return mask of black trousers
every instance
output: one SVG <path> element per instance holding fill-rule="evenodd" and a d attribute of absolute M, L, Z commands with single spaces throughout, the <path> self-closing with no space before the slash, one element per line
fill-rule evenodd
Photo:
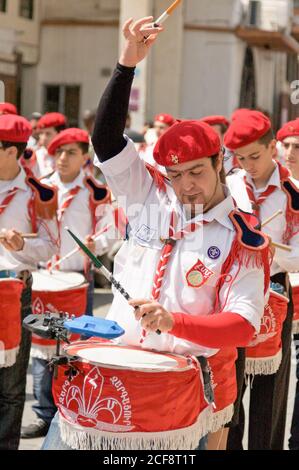
<path fill-rule="evenodd" d="M 17 450 L 19 445 L 21 425 L 25 401 L 26 385 L 26 377 L 31 345 L 31 333 L 23 328 L 20 347 L 16 362 L 12 367 L 0 368 L 0 450 Z M 22 296 L 22 309 L 21 314 L 22 320 L 31 313 L 31 291 L 32 277 L 23 291 Z"/>
<path fill-rule="evenodd" d="M 250 389 L 249 426 L 248 450 L 283 450 L 285 433 L 290 372 L 293 311 L 293 304 L 292 300 L 291 289 L 289 289 L 289 294 L 290 300 L 288 307 L 287 316 L 283 324 L 282 337 L 282 361 L 279 369 L 275 374 L 267 375 L 255 376 Z M 243 450 L 242 442 L 244 437 L 245 417 L 243 403 L 240 408 L 238 425 L 230 428 L 228 443 L 228 450 Z M 274 282 L 279 282 L 284 285 L 286 284 L 285 275 L 278 274 L 270 279 Z M 245 378 L 240 392 L 243 398 L 246 389 Z"/>

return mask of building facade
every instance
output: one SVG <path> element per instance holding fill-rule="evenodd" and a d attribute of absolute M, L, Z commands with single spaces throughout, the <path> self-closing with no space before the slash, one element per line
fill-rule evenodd
<path fill-rule="evenodd" d="M 133 127 L 140 128 L 145 120 L 152 119 L 156 113 L 167 112 L 181 118 L 199 118 L 208 114 L 223 114 L 229 116 L 238 106 L 262 108 L 272 115 L 275 127 L 298 114 L 298 106 L 291 102 L 292 87 L 299 77 L 298 69 L 299 39 L 299 2 L 290 0 L 185 0 L 165 25 L 165 30 L 147 61 L 138 66 L 132 92 L 130 107 L 133 119 Z M 0 76 L 8 85 L 13 79 L 16 92 L 6 96 L 13 102 L 19 101 L 23 114 L 27 115 L 34 111 L 60 111 L 66 113 L 72 125 L 81 124 L 83 110 L 96 108 L 98 99 L 111 75 L 117 60 L 122 40 L 120 25 L 129 17 L 152 15 L 156 18 L 169 6 L 171 0 L 5 0 L 0 1 L 0 38 L 6 38 L 0 42 Z"/>

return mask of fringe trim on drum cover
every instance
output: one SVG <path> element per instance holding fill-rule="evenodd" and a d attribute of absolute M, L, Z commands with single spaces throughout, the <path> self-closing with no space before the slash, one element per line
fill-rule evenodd
<path fill-rule="evenodd" d="M 299 320 L 295 320 L 294 322 L 293 320 L 292 333 L 295 334 L 299 334 Z"/>
<path fill-rule="evenodd" d="M 32 344 L 31 346 L 30 357 L 44 360 L 49 361 L 52 359 L 55 354 L 56 350 L 56 346 L 44 346 L 36 345 Z"/>
<path fill-rule="evenodd" d="M 215 411 L 213 414 L 212 420 L 212 424 L 210 432 L 213 433 L 217 432 L 219 430 L 231 421 L 234 413 L 234 404 L 232 404 L 221 410 L 219 412 Z"/>
<path fill-rule="evenodd" d="M 12 367 L 16 362 L 17 356 L 19 351 L 19 347 L 9 350 L 4 350 L 0 351 L 0 370 L 1 368 L 5 368 Z"/>
<path fill-rule="evenodd" d="M 198 446 L 200 439 L 208 434 L 211 425 L 212 413 L 211 407 L 207 407 L 200 415 L 197 422 L 190 427 L 172 431 L 151 433 L 116 433 L 97 431 L 70 424 L 59 414 L 61 436 L 64 443 L 75 450 L 195 450 Z"/>
<path fill-rule="evenodd" d="M 246 358 L 245 369 L 245 375 L 269 375 L 273 374 L 277 372 L 280 366 L 282 358 L 282 354 L 281 349 L 276 355 L 272 357 L 258 358 Z"/>

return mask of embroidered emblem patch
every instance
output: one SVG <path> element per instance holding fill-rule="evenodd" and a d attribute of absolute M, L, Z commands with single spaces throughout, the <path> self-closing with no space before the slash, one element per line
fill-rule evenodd
<path fill-rule="evenodd" d="M 171 155 L 171 159 L 173 164 L 176 165 L 179 163 L 179 157 L 176 155 Z"/>
<path fill-rule="evenodd" d="M 189 287 L 190 287 L 198 288 L 204 285 L 214 274 L 214 272 L 210 270 L 199 260 L 198 261 L 188 272 L 187 271 L 186 278 Z"/>
<path fill-rule="evenodd" d="M 213 246 L 208 249 L 208 254 L 209 258 L 215 260 L 219 258 L 221 254 L 221 252 L 219 248 L 215 246 Z"/>

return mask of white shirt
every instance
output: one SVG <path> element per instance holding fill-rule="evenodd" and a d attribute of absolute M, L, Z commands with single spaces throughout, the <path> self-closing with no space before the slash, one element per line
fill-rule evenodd
<path fill-rule="evenodd" d="M 129 140 L 127 146 L 119 155 L 99 165 L 119 203 L 125 209 L 131 228 L 130 238 L 123 246 L 115 259 L 115 276 L 133 298 L 150 298 L 156 269 L 161 255 L 162 244 L 160 237 L 168 238 L 171 213 L 174 207 L 178 215 L 178 227 L 185 227 L 188 222 L 182 207 L 177 199 L 171 186 L 168 186 L 166 194 L 158 191 L 144 164 L 135 151 L 133 143 Z M 168 311 L 187 313 L 194 316 L 213 314 L 215 302 L 215 288 L 224 262 L 228 256 L 235 236 L 235 230 L 228 216 L 235 206 L 229 194 L 225 200 L 204 215 L 204 220 L 212 222 L 177 243 L 172 253 L 166 272 L 159 301 Z M 232 286 L 226 282 L 220 292 L 220 300 L 224 311 L 232 311 L 247 319 L 258 332 L 260 325 L 260 320 L 264 310 L 264 274 L 262 270 L 241 268 L 238 273 L 238 266 L 234 265 L 231 274 L 235 279 Z M 118 292 L 114 292 L 115 296 L 108 317 L 117 321 L 126 331 L 121 341 L 130 345 L 140 346 L 141 326 L 135 319 L 132 309 Z M 217 351 L 193 344 L 168 334 L 158 335 L 154 333 L 147 335 L 141 347 L 182 354 L 211 355 Z M 205 284 L 199 288 L 190 287 L 187 282 L 187 272 L 200 260 L 210 275 Z M 202 220 L 202 214 L 193 220 Z"/>
<path fill-rule="evenodd" d="M 81 188 L 74 198 L 69 206 L 64 213 L 60 225 L 60 258 L 62 258 L 78 246 L 65 229 L 65 227 L 70 228 L 83 242 L 88 235 L 93 235 L 92 214 L 89 202 L 90 196 L 90 192 L 84 182 L 86 176 L 82 169 L 77 178 L 70 183 L 63 183 L 56 171 L 50 178 L 44 180 L 45 183 L 58 188 L 58 207 L 61 208 L 69 194 L 69 191 L 77 187 Z M 96 211 L 97 221 L 96 232 L 109 225 L 114 223 L 113 210 L 111 204 L 99 205 Z M 110 251 L 115 242 L 116 238 L 114 226 L 96 240 L 96 254 L 100 256 Z M 84 258 L 79 252 L 60 264 L 60 270 L 65 271 L 84 271 Z"/>
<path fill-rule="evenodd" d="M 58 230 L 56 221 L 37 220 L 38 230 L 38 239 L 25 239 L 24 250 L 12 253 L 8 251 L 0 244 L 0 270 L 12 270 L 18 272 L 25 270 L 33 270 L 37 268 L 37 264 L 41 261 L 47 261 L 57 251 L 58 235 Z M 20 172 L 14 180 L 6 181 L 0 181 L 0 206 L 10 191 L 18 187 L 18 192 L 6 209 L 0 216 L 0 230 L 7 230 L 14 229 L 23 233 L 32 233 L 32 226 L 28 211 L 28 204 L 32 194 L 31 190 L 26 183 L 26 174 L 20 166 Z"/>
<path fill-rule="evenodd" d="M 283 243 L 283 237 L 286 227 L 286 219 L 285 215 L 287 203 L 287 196 L 281 188 L 279 169 L 276 164 L 276 168 L 269 180 L 267 185 L 264 188 L 256 189 L 253 181 L 249 174 L 242 170 L 235 174 L 227 178 L 227 183 L 234 198 L 239 208 L 248 212 L 252 212 L 252 207 L 246 190 L 246 186 L 244 180 L 244 175 L 254 189 L 254 193 L 256 200 L 266 190 L 268 186 L 273 185 L 278 188 L 260 205 L 260 218 L 262 222 L 270 217 L 280 209 L 284 212 L 277 217 L 263 228 L 263 231 L 270 236 L 273 242 Z M 292 248 L 292 252 L 285 251 L 277 248 L 271 268 L 271 276 L 280 272 L 286 272 L 297 271 L 299 268 L 299 233 L 291 238 L 288 243 Z"/>

